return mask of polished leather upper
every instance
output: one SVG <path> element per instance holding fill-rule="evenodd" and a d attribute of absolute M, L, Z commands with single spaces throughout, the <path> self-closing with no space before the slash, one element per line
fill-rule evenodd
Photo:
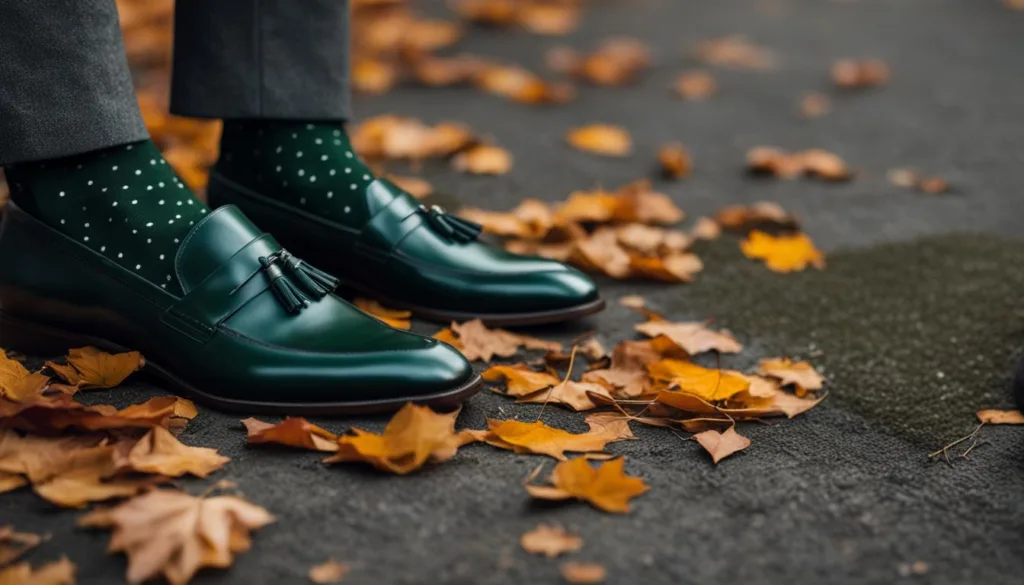
<path fill-rule="evenodd" d="M 465 241 L 451 237 L 432 226 L 425 208 L 390 182 L 380 179 L 371 183 L 364 193 L 370 218 L 360 229 L 354 229 L 313 215 L 237 184 L 214 171 L 209 189 L 211 205 L 236 204 L 259 224 L 273 230 L 286 246 L 317 264 L 322 264 L 350 284 L 404 305 L 469 313 L 494 314 L 559 311 L 598 301 L 598 289 L 587 276 L 558 262 L 541 258 L 516 255 L 478 241 Z"/>
<path fill-rule="evenodd" d="M 6 260 L 0 267 L 0 309 L 3 313 L 69 331 L 96 336 L 136 350 L 205 392 L 235 400 L 313 403 L 396 399 L 445 392 L 470 380 L 475 374 L 459 352 L 434 340 L 390 328 L 332 294 L 310 295 L 304 309 L 290 314 L 278 298 L 260 260 L 282 253 L 275 238 L 258 230 L 237 208 L 228 205 L 211 213 L 182 240 L 174 266 L 185 293 L 179 299 L 9 205 L 0 230 L 0 252 Z"/>

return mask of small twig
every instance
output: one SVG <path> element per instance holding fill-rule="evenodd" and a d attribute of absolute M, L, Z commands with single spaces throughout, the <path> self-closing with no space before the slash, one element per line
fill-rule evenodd
<path fill-rule="evenodd" d="M 571 377 L 572 373 L 578 346 L 574 345 L 571 351 L 569 364 L 565 376 L 560 385 L 563 385 L 567 383 Z M 549 390 L 544 402 L 535 422 L 539 422 L 545 409 L 549 402 L 552 394 L 557 387 L 557 385 Z"/>
<path fill-rule="evenodd" d="M 963 453 L 961 455 L 962 458 L 968 458 L 968 454 L 977 447 L 990 443 L 986 440 L 981 441 L 980 442 L 976 436 L 970 447 Z"/>
<path fill-rule="evenodd" d="M 968 440 L 975 438 L 985 424 L 983 421 L 969 434 L 954 441 L 948 444 L 942 448 L 928 455 L 930 459 L 940 455 L 944 456 L 946 461 L 951 465 L 951 462 L 948 457 L 948 451 L 953 447 Z M 969 448 L 967 452 L 971 451 Z"/>

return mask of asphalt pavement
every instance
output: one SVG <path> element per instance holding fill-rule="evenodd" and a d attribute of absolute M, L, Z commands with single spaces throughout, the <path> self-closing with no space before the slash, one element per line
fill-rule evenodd
<path fill-rule="evenodd" d="M 1024 427 L 987 427 L 970 457 L 934 462 L 927 454 L 974 429 L 976 409 L 1012 407 L 1008 382 L 1024 341 L 1024 240 L 1020 240 L 1024 174 L 1024 12 L 1012 12 L 996 0 L 592 0 L 578 31 L 566 38 L 535 37 L 522 32 L 475 30 L 459 49 L 541 68 L 546 49 L 561 44 L 590 48 L 609 34 L 643 37 L 655 51 L 657 64 L 636 86 L 582 89 L 576 104 L 547 108 L 523 106 L 465 89 L 432 90 L 409 87 L 356 103 L 359 117 L 391 112 L 466 123 L 513 151 L 516 167 L 504 178 L 466 177 L 436 162 L 421 169 L 449 204 L 508 210 L 524 197 L 561 201 L 574 189 L 619 185 L 652 173 L 657 146 L 676 139 L 687 145 L 695 157 L 694 176 L 677 183 L 656 183 L 694 218 L 729 204 L 773 200 L 802 217 L 805 229 L 829 256 L 826 270 L 780 276 L 742 257 L 734 237 L 699 245 L 707 268 L 693 285 L 599 281 L 611 307 L 603 314 L 580 323 L 531 331 L 535 335 L 565 341 L 593 329 L 607 345 L 631 337 L 639 316 L 613 302 L 624 294 L 643 294 L 652 307 L 674 320 L 712 318 L 746 344 L 744 352 L 722 363 L 745 369 L 762 357 L 784 354 L 811 358 L 830 379 L 828 399 L 799 419 L 743 426 L 753 446 L 715 467 L 695 443 L 664 429 L 634 427 L 638 440 L 610 445 L 651 487 L 628 515 L 608 515 L 581 504 L 531 504 L 520 484 L 541 459 L 474 444 L 448 463 L 402 478 L 354 466 L 325 467 L 317 454 L 247 446 L 237 417 L 203 409 L 181 437 L 187 443 L 218 448 L 233 461 L 213 478 L 236 480 L 244 494 L 279 517 L 229 571 L 203 573 L 194 583 L 303 584 L 308 568 L 331 557 L 352 564 L 348 584 L 498 584 L 559 583 L 558 562 L 525 554 L 518 537 L 542 521 L 559 523 L 581 534 L 585 546 L 571 558 L 605 564 L 611 584 L 1019 583 L 1024 563 Z M 54 508 L 23 490 L 0 498 L 0 523 L 54 535 L 31 560 L 67 555 L 79 566 L 79 584 L 121 583 L 125 560 L 103 553 L 109 534 L 75 529 L 76 512 Z M 669 89 L 677 73 L 694 65 L 686 50 L 701 39 L 737 33 L 778 52 L 780 66 L 773 71 L 719 71 L 720 93 L 702 104 L 677 101 Z M 744 153 L 754 145 L 831 149 L 858 171 L 849 183 L 757 180 L 743 173 Z M 633 133 L 637 152 L 628 159 L 601 159 L 566 147 L 565 130 L 591 122 L 620 123 Z M 883 88 L 838 94 L 829 87 L 828 66 L 842 57 L 877 57 L 889 62 L 893 79 Z M 466 405 L 459 425 L 482 429 L 487 417 L 535 418 L 537 410 L 485 391 Z M 949 180 L 952 193 L 929 196 L 890 185 L 884 174 L 893 167 L 913 167 Z M 795 104 L 809 90 L 831 93 L 834 111 L 817 121 L 800 119 Z M 167 392 L 139 377 L 115 392 L 120 405 Z M 582 416 L 548 407 L 543 420 L 554 426 L 583 431 Z M 386 418 L 316 421 L 337 432 L 353 425 L 380 431 Z M 416 330 L 431 334 L 437 326 L 416 323 Z"/>

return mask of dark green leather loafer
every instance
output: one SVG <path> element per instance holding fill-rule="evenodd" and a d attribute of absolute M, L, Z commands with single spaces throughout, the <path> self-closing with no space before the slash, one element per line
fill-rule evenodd
<path fill-rule="evenodd" d="M 273 237 L 258 230 L 235 206 L 223 207 L 205 216 L 180 243 L 174 266 L 185 293 L 180 299 L 27 215 L 14 204 L 8 204 L 0 234 L 0 346 L 35 353 L 59 354 L 71 347 L 93 345 L 108 351 L 140 350 L 147 359 L 146 369 L 169 380 L 178 390 L 212 406 L 227 410 L 281 414 L 340 414 L 394 409 L 409 401 L 441 407 L 454 407 L 481 388 L 480 379 L 459 352 L 435 340 L 390 328 L 330 293 L 335 279 L 311 267 L 283 249 Z"/>
<path fill-rule="evenodd" d="M 565 321 L 600 312 L 605 306 L 594 283 L 582 273 L 552 260 L 516 255 L 478 241 L 479 226 L 435 208 L 424 207 L 392 183 L 383 179 L 374 180 L 360 195 L 359 208 L 365 210 L 366 221 L 355 227 L 314 215 L 236 182 L 215 169 L 207 192 L 211 206 L 235 204 L 259 225 L 271 230 L 287 248 L 342 278 L 343 285 L 359 294 L 373 297 L 392 308 L 409 309 L 421 317 L 437 321 L 463 321 L 478 318 L 493 326 L 530 325 Z"/>

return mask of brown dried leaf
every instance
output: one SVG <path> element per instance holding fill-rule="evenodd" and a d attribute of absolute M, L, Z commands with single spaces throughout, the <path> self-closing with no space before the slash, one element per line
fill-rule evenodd
<path fill-rule="evenodd" d="M 154 490 L 131 499 L 113 508 L 96 510 L 82 517 L 78 526 L 113 529 L 113 534 L 108 551 L 125 553 L 128 557 L 127 582 L 138 583 L 163 575 L 172 585 L 185 585 L 203 567 L 229 568 L 235 554 L 247 551 L 251 546 L 250 532 L 273 522 L 274 518 L 264 509 L 235 496 L 197 497 L 176 490 Z"/>
<path fill-rule="evenodd" d="M 693 164 L 691 156 L 685 147 L 678 143 L 671 143 L 661 147 L 658 153 L 658 159 L 663 175 L 672 179 L 679 179 L 688 176 L 692 173 Z"/>
<path fill-rule="evenodd" d="M 533 498 L 552 500 L 575 498 L 585 501 L 601 510 L 612 513 L 627 513 L 630 509 L 629 500 L 646 492 L 649 488 L 642 479 L 624 474 L 624 460 L 621 458 L 602 463 L 595 469 L 585 457 L 579 457 L 556 465 L 550 477 L 551 486 L 531 484 L 525 485 L 527 491 Z"/>
<path fill-rule="evenodd" d="M 677 78 L 674 85 L 674 89 L 679 96 L 685 100 L 698 101 L 702 101 L 707 99 L 717 91 L 717 82 L 715 78 L 711 73 L 701 70 L 694 70 L 681 73 Z"/>
<path fill-rule="evenodd" d="M 739 353 L 742 349 L 742 345 L 727 331 L 715 331 L 708 329 L 705 323 L 699 322 L 673 322 L 662 320 L 653 320 L 635 325 L 637 331 L 649 337 L 666 336 L 691 355 L 695 355 L 708 351 L 717 351 L 723 353 Z"/>
<path fill-rule="evenodd" d="M 480 209 L 466 208 L 459 211 L 459 215 L 482 225 L 487 232 L 499 235 L 534 239 L 545 237 L 554 225 L 554 218 L 550 208 L 546 203 L 536 199 L 525 199 L 514 209 L 510 212 L 506 213 L 485 211 Z"/>
<path fill-rule="evenodd" d="M 400 176 L 391 174 L 386 177 L 402 190 L 410 194 L 416 199 L 423 199 L 428 197 L 434 193 L 434 188 L 427 180 L 420 177 L 408 176 Z"/>
<path fill-rule="evenodd" d="M 506 174 L 512 169 L 513 159 L 510 152 L 500 147 L 487 145 L 478 145 L 456 155 L 452 160 L 452 165 L 455 170 L 471 174 L 502 175 Z"/>
<path fill-rule="evenodd" d="M 765 70 L 775 68 L 778 59 L 772 50 L 752 44 L 743 35 L 731 35 L 705 40 L 697 45 L 695 55 L 699 61 L 712 65 L 729 68 Z"/>
<path fill-rule="evenodd" d="M 321 564 L 311 567 L 308 573 L 309 578 L 313 583 L 322 584 L 331 584 L 341 582 L 350 569 L 349 565 L 332 560 L 329 560 Z"/>
<path fill-rule="evenodd" d="M 520 539 L 521 546 L 527 553 L 543 555 L 550 559 L 563 554 L 580 550 L 584 541 L 578 536 L 569 533 L 560 526 L 541 523 L 534 529 L 523 534 Z"/>
<path fill-rule="evenodd" d="M 799 110 L 802 117 L 810 119 L 822 117 L 831 111 L 831 103 L 829 99 L 826 95 L 819 93 L 808 93 L 800 100 Z"/>
<path fill-rule="evenodd" d="M 611 157 L 624 157 L 629 155 L 632 149 L 632 139 L 628 131 L 622 127 L 603 124 L 595 124 L 570 130 L 566 137 L 567 141 L 576 149 L 583 151 Z"/>
<path fill-rule="evenodd" d="M 1019 410 L 1002 410 L 989 409 L 977 411 L 976 415 L 980 422 L 987 424 L 1012 424 L 1010 425 L 1024 424 L 1024 414 Z"/>
<path fill-rule="evenodd" d="M 74 585 L 75 579 L 76 566 L 63 556 L 60 560 L 45 564 L 34 570 L 28 562 L 21 563 L 5 568 L 0 568 L 0 585 Z"/>
<path fill-rule="evenodd" d="M 373 59 L 354 59 L 351 71 L 351 79 L 354 90 L 361 93 L 378 95 L 391 91 L 398 79 L 398 69 L 394 63 Z"/>
<path fill-rule="evenodd" d="M 719 224 L 710 218 L 702 217 L 697 220 L 690 233 L 692 238 L 702 240 L 714 240 L 721 236 L 721 228 Z"/>
<path fill-rule="evenodd" d="M 822 388 L 825 380 L 815 369 L 811 364 L 805 361 L 795 362 L 785 357 L 781 358 L 762 359 L 759 364 L 759 374 L 778 379 L 782 385 L 795 384 L 797 396 L 801 396 L 809 390 L 817 390 Z"/>
<path fill-rule="evenodd" d="M 0 526 L 0 567 L 4 567 L 13 562 L 29 551 L 38 546 L 45 538 L 37 534 L 15 532 L 12 526 Z"/>
<path fill-rule="evenodd" d="M 852 59 L 842 59 L 832 64 L 831 75 L 833 81 L 837 86 L 845 88 L 858 88 L 880 86 L 888 82 L 890 75 L 889 67 L 885 62 L 875 59 L 856 60 Z"/>
<path fill-rule="evenodd" d="M 323 452 L 338 452 L 338 436 L 302 418 L 294 417 L 288 417 L 276 425 L 260 421 L 254 418 L 248 418 L 241 421 L 245 426 L 247 431 L 247 439 L 249 444 L 273 443 Z"/>
<path fill-rule="evenodd" d="M 128 463 L 136 471 L 157 474 L 170 477 L 178 477 L 188 474 L 203 478 L 224 466 L 230 459 L 219 454 L 216 449 L 186 446 L 165 428 L 155 427 L 134 445 L 128 455 Z"/>
<path fill-rule="evenodd" d="M 574 585 L 588 585 L 605 582 L 607 574 L 606 569 L 601 565 L 594 563 L 566 562 L 561 565 L 560 569 L 560 573 L 564 580 Z"/>
<path fill-rule="evenodd" d="M 692 282 L 695 275 L 703 269 L 703 263 L 695 254 L 683 253 L 671 253 L 663 257 L 643 257 L 634 255 L 630 255 L 630 267 L 633 275 L 637 275 L 668 282 Z"/>
<path fill-rule="evenodd" d="M 711 456 L 715 464 L 727 457 L 750 446 L 751 443 L 749 439 L 739 434 L 735 431 L 735 427 L 731 427 L 722 433 L 714 430 L 709 430 L 701 432 L 695 435 L 694 438 Z"/>
<path fill-rule="evenodd" d="M 490 362 L 495 356 L 504 357 L 509 357 L 517 353 L 520 348 L 545 350 L 550 351 L 562 349 L 562 345 L 556 342 L 549 342 L 533 337 L 515 334 L 501 329 L 488 329 L 481 320 L 477 319 L 460 324 L 452 322 L 451 329 L 457 337 L 459 343 L 456 347 L 471 361 L 479 360 L 485 362 Z"/>

